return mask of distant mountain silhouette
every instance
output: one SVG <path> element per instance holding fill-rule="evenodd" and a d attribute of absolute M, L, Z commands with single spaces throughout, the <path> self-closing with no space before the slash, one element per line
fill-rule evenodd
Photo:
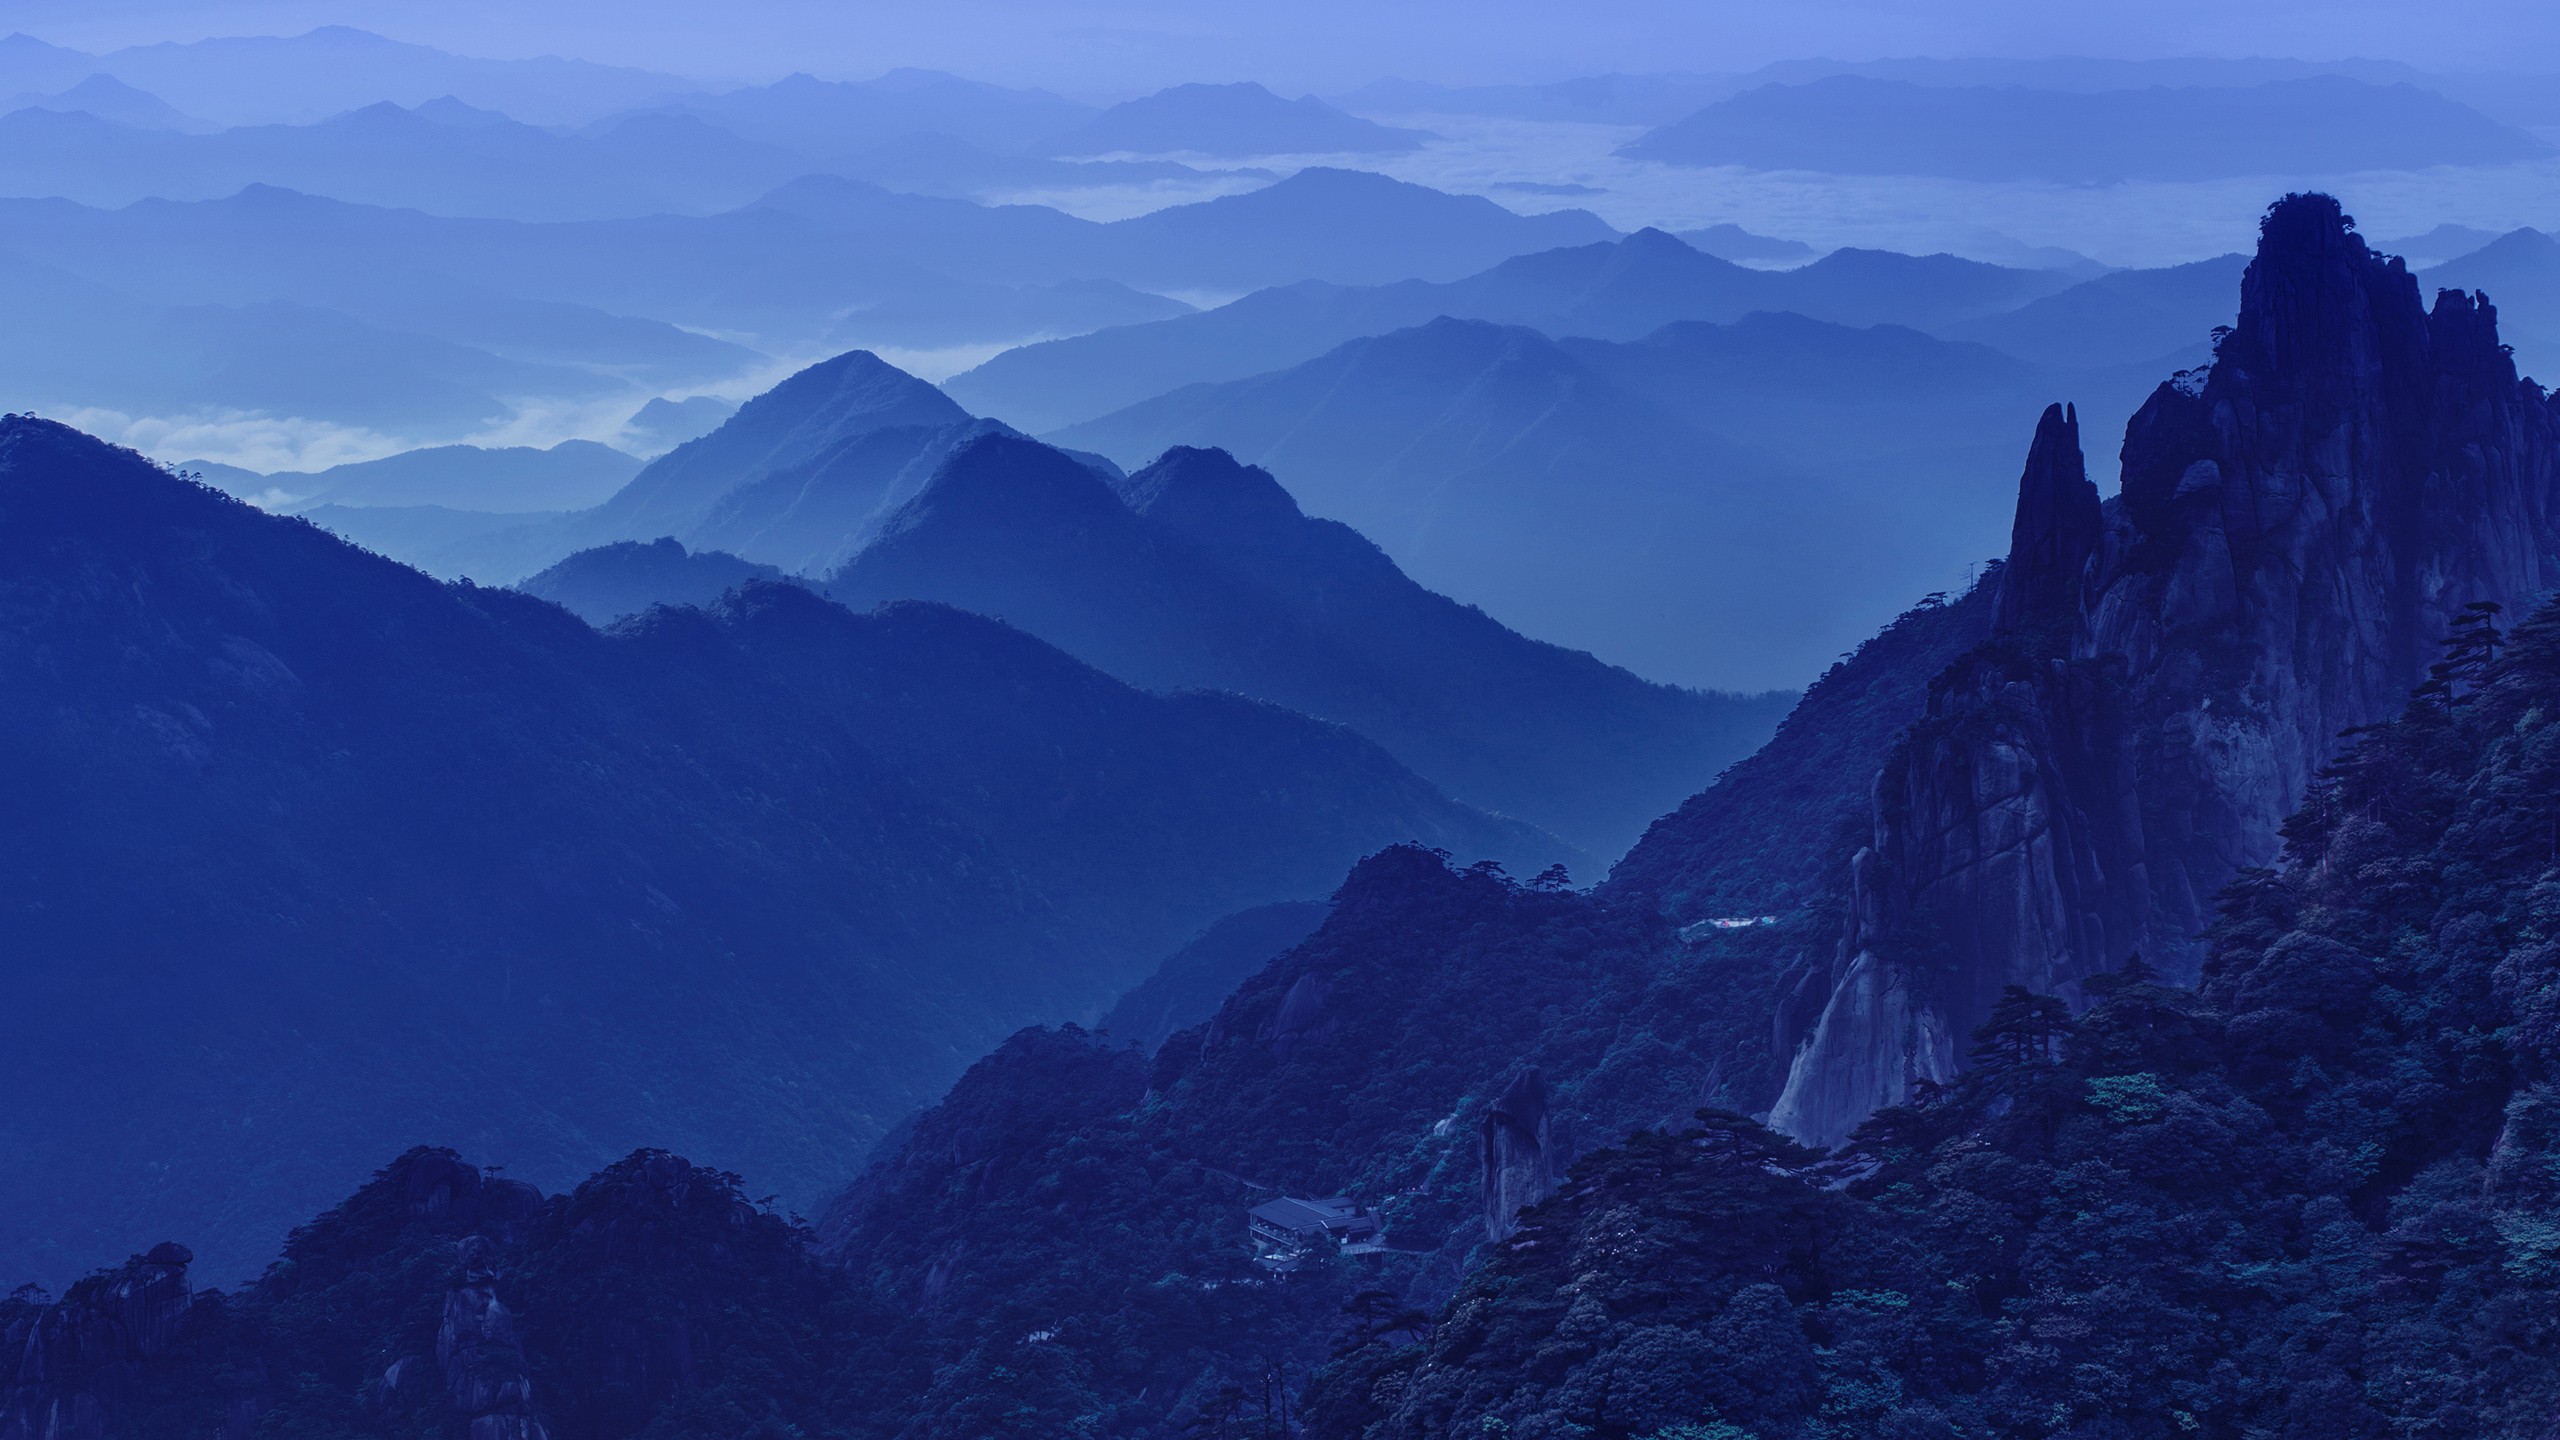
<path fill-rule="evenodd" d="M 1359 288 L 1305 284 L 1264 291 L 1198 314 L 1019 347 L 947 382 L 949 392 L 978 411 L 1038 432 L 1093 418 L 1188 383 L 1239 379 L 1306 361 L 1352 339 L 1409 327 L 1443 316 L 1532 326 L 1552 334 L 1634 340 L 1676 320 L 1732 321 L 1755 311 L 1789 311 L 1850 325 L 1892 323 L 1931 328 L 2008 310 L 2070 286 L 2072 278 L 2052 272 L 2007 269 L 1948 256 L 1911 257 L 1870 250 L 1842 250 L 1790 272 L 1757 271 L 1708 255 L 1657 229 L 1619 239 L 1517 256 L 1457 282 Z"/>
<path fill-rule="evenodd" d="M 1621 154 L 1671 163 L 1861 174 L 1916 174 L 1980 180 L 2191 181 L 2240 176 L 2306 176 L 2512 162 L 2549 153 L 2543 143 L 2441 94 L 2408 84 L 2377 84 L 2334 74 L 2242 85 L 2078 91 L 2002 86 L 1939 86 L 1857 75 L 1835 75 L 1801 84 L 1770 84 L 1725 99 L 1630 143 Z"/>
<path fill-rule="evenodd" d="M 1731 77 L 1675 73 L 1606 74 L 1540 84 L 1447 85 L 1399 79 L 1378 80 L 1337 97 L 1337 101 L 1361 113 L 1483 115 L 1534 120 L 1624 125 L 1659 125 L 1675 120 L 1732 91 Z"/>
<path fill-rule="evenodd" d="M 1458 798 L 1544 826 L 1606 859 L 1625 848 L 1650 820 L 1767 738 L 1791 697 L 1699 694 L 1650 683 L 1581 654 L 1522 638 L 1479 611 L 1426 591 L 1351 527 L 1306 516 L 1273 476 L 1214 450 L 1173 449 L 1115 488 L 1088 466 L 1031 441 L 992 434 L 968 441 L 946 459 L 922 492 L 886 520 L 877 539 L 825 582 L 826 592 L 856 609 L 907 598 L 940 601 L 1002 618 L 1135 685 L 1230 690 L 1353 727 Z"/>
<path fill-rule="evenodd" d="M 1183 84 L 1111 107 L 1086 123 L 1046 142 L 1051 154 L 1077 155 L 1193 153 L 1230 159 L 1297 154 L 1393 153 L 1414 150 L 1430 137 L 1423 132 L 1389 127 L 1352 116 L 1310 95 L 1287 101 L 1256 82 L 1225 84 Z"/>
<path fill-rule="evenodd" d="M 1800 241 L 1757 235 L 1729 222 L 1698 229 L 1674 232 L 1683 241 L 1703 253 L 1739 263 L 1756 261 L 1779 262 L 1800 262 L 1813 260 L 1820 252 Z"/>
<path fill-rule="evenodd" d="M 91 57 L 77 51 L 0 56 L 0 74 L 17 74 L 11 59 L 59 68 L 69 56 L 84 72 L 103 72 L 166 99 L 185 112 L 229 125 L 310 121 L 385 100 L 405 106 L 447 95 L 539 125 L 580 124 L 695 87 L 674 76 L 553 56 L 505 60 L 466 57 L 345 26 L 328 25 L 294 36 L 232 36 L 138 45 Z"/>
<path fill-rule="evenodd" d="M 0 1053 L 15 1163 L 49 1178 L 13 1197 L 0 1274 L 57 1274 L 186 1232 L 213 1274 L 243 1274 L 310 1205 L 426 1132 L 472 1137 L 539 1184 L 641 1144 L 679 1143 L 803 1197 L 840 1181 L 873 1137 L 1017 1024 L 1101 1005 L 1210 920 L 1262 903 L 1325 894 L 1357 856 L 1404 837 L 1535 867 L 1566 853 L 1556 841 L 1454 804 L 1349 731 L 1228 695 L 1147 696 L 997 622 L 926 604 L 858 616 L 793 586 L 752 585 L 714 611 L 666 610 L 606 636 L 532 596 L 438 583 L 292 519 L 266 515 L 60 426 L 16 417 L 0 422 L 0 819 L 0 862 L 29 904 L 0 907 L 16 1026 Z"/>
<path fill-rule="evenodd" d="M 145 129 L 185 131 L 207 128 L 203 123 L 150 94 L 105 74 L 93 74 L 75 85 L 54 94 L 25 93 L 0 101 L 0 115 L 26 108 L 86 114 L 114 124 Z"/>
<path fill-rule="evenodd" d="M 755 580 L 781 581 L 782 571 L 718 551 L 689 552 L 671 537 L 647 543 L 625 541 L 578 552 L 519 583 L 515 588 L 560 605 L 600 628 L 659 604 L 708 607 L 728 592 Z"/>
<path fill-rule="evenodd" d="M 2547 383 L 2560 383 L 2560 240 L 2545 232 L 2527 228 L 2511 231 L 2448 262 L 2420 272 L 2421 283 L 2428 287 L 2479 290 L 2497 302 L 2503 338 L 2512 345 L 2519 368 Z"/>
<path fill-rule="evenodd" d="M 147 198 L 208 201 L 252 184 L 270 184 L 354 202 L 424 210 L 432 214 L 543 220 L 583 220 L 671 213 L 705 214 L 742 205 L 808 169 L 808 161 L 788 151 L 746 140 L 689 113 L 646 112 L 565 135 L 493 114 L 480 123 L 460 125 L 382 101 L 311 124 L 246 126 L 198 135 L 132 115 L 49 104 L 0 116 L 0 193 L 59 196 L 111 208 Z"/>
<path fill-rule="evenodd" d="M 2132 364 L 2156 372 L 2172 356 L 2185 365 L 2206 359 L 2211 328 L 2229 323 L 2235 311 L 2234 296 L 2247 256 L 2232 254 L 2170 267 L 2123 271 L 2093 279 L 2004 313 L 1956 321 L 1938 329 L 1946 337 L 1975 341 L 2040 364 L 2074 367 Z"/>
<path fill-rule="evenodd" d="M 1007 88 L 936 71 L 901 67 L 866 82 L 821 81 L 801 72 L 766 85 L 680 97 L 667 108 L 707 118 L 743 137 L 820 161 L 933 135 L 995 152 L 1014 152 L 1047 141 L 1093 119 L 1097 109 L 1042 90 Z"/>
<path fill-rule="evenodd" d="M 900 195 L 847 179 L 794 182 L 722 215 L 519 224 L 351 204 L 258 184 L 222 199 L 95 208 L 51 199 L 0 200 L 6 271 L 22 299 L 19 386 L 0 368 L 0 404 L 104 408 L 135 416 L 230 409 L 368 429 L 418 445 L 469 439 L 536 407 L 702 388 L 752 372 L 763 354 L 1002 343 L 1176 316 L 1191 308 L 1161 291 L 1238 292 L 1312 277 L 1359 284 L 1467 275 L 1514 255 L 1609 237 L 1608 226 L 1582 211 L 1523 217 L 1481 197 L 1449 195 L 1371 175 L 1312 170 L 1260 190 L 1101 225 L 1049 209 Z M 467 139 L 482 132 L 404 113 L 385 129 Z M 97 121 L 36 111 L 0 122 L 96 127 Z M 302 333 L 267 341 L 235 333 L 289 323 Z M 239 312 L 267 304 L 294 307 L 244 320 Z M 8 146 L 0 170 L 27 158 Z"/>
<path fill-rule="evenodd" d="M 464 445 L 425 448 L 371 461 L 353 462 L 314 472 L 274 472 L 245 482 L 268 508 L 301 509 L 323 503 L 350 506 L 439 506 L 496 513 L 559 512 L 593 505 L 619 491 L 642 467 L 637 458 L 596 442 L 571 439 L 543 450 L 529 447 L 490 448 Z M 216 478 L 220 487 L 242 495 L 245 471 Z"/>
<path fill-rule="evenodd" d="M 625 422 L 622 433 L 634 452 L 650 459 L 683 442 L 709 433 L 737 411 L 737 404 L 711 395 L 693 395 L 680 400 L 654 396 Z"/>
<path fill-rule="evenodd" d="M 1917 594 L 1962 583 L 1948 558 L 1995 551 L 2009 504 L 2000 421 L 2054 384 L 2048 373 L 1988 350 L 1887 327 L 1855 329 L 1766 314 L 1725 326 L 1676 324 L 1641 342 L 1558 341 L 1526 328 L 1450 319 L 1349 343 L 1287 371 L 1177 390 L 1050 437 L 1133 464 L 1172 445 L 1219 446 L 1284 476 L 1308 509 L 1342 519 L 1373 540 L 1421 585 L 1475 605 L 1517 630 L 1672 682 L 1746 689 L 1803 682 L 1809 664 L 1853 643 Z"/>

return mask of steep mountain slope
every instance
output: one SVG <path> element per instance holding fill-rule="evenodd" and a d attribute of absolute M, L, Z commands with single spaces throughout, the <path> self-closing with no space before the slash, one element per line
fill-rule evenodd
<path fill-rule="evenodd" d="M 1223 452 L 1175 449 L 1128 478 L 1119 494 L 1090 468 L 1035 442 L 989 435 L 955 450 L 920 494 L 881 524 L 880 537 L 824 582 L 827 593 L 857 609 L 899 599 L 931 599 L 1006 619 L 1133 685 L 1231 690 L 1355 728 L 1457 798 L 1535 822 L 1607 859 L 1622 851 L 1650 819 L 1759 744 L 1788 701 L 1782 696 L 1707 695 L 1654 685 L 1582 655 L 1525 639 L 1480 612 L 1424 590 L 1349 526 L 1307 517 L 1268 472 L 1241 466 Z"/>
<path fill-rule="evenodd" d="M 1857 332 L 1786 316 L 1761 316 L 1732 327 L 1675 326 L 1639 344 L 1559 343 L 1531 330 L 1449 320 L 1350 344 L 1294 369 L 1221 385 L 1193 386 L 1051 437 L 1133 463 L 1170 445 L 1217 446 L 1284 476 L 1308 508 L 1352 524 L 1426 587 L 1475 605 L 1524 633 L 1682 684 L 1743 689 L 1802 684 L 1826 657 L 1850 647 L 1919 594 L 1961 583 L 1958 557 L 1993 553 L 2007 512 L 2009 453 L 1996 439 L 2006 418 L 2050 398 L 2055 379 L 1991 352 L 1882 328 Z"/>
<path fill-rule="evenodd" d="M 0 1266 L 56 1275 L 163 1234 L 188 1232 L 226 1275 L 265 1258 L 288 1219 L 419 1134 L 467 1140 L 537 1179 L 562 1180 L 642 1140 L 672 1140 L 800 1196 L 833 1179 L 898 1115 L 1015 1024 L 1102 1003 L 1199 925 L 1254 904 L 1322 893 L 1354 856 L 1406 837 L 1542 866 L 1557 844 L 1454 804 L 1351 733 L 1228 695 L 1146 696 L 994 622 L 927 605 L 858 617 L 792 586 L 753 586 L 714 612 L 666 611 L 605 636 L 530 596 L 437 583 L 294 520 L 265 515 L 61 427 L 20 417 L 0 424 L 0 732 L 9 736 L 0 859 L 16 901 L 0 911 L 10 993 L 35 1017 L 0 1055 L 14 1155 L 55 1178 L 10 1196 Z"/>
<path fill-rule="evenodd" d="M 1770 1436 L 2002 1433 L 2538 1436 L 2560 1394 L 2553 1281 L 2552 818 L 2560 617 L 2547 610 L 2514 632 L 2503 663 L 2460 662 L 2458 687 L 2355 742 L 2337 776 L 2290 825 L 2287 863 L 2230 894 L 2200 989 L 2172 989 L 2137 967 L 2097 977 L 2087 1014 L 2013 988 L 1975 1037 L 1967 1075 L 1879 1114 L 1826 1165 L 1727 1114 L 1593 1158 L 1474 1275 L 1421 1343 L 1373 1342 L 1320 1377 L 1303 1414 L 1322 1437 L 1444 1435 L 1489 1416 L 1511 1433 L 1640 1432 L 1666 1424 Z"/>
<path fill-rule="evenodd" d="M 1834 958 L 1810 968 L 1832 999 L 1806 1031 L 1772 1123 L 1802 1139 L 1834 1144 L 1874 1109 L 1957 1073 L 1963 1040 L 2009 984 L 2059 994 L 2139 951 L 2170 975 L 2193 975 L 2215 893 L 2280 854 L 2279 828 L 2353 729 L 2388 718 L 2428 675 L 2438 642 L 2473 601 L 2519 608 L 2560 585 L 2560 416 L 2540 387 L 2518 379 L 2486 300 L 2444 290 L 2430 312 L 2402 264 L 2372 253 L 2328 196 L 2291 196 L 2270 209 L 2242 288 L 2238 324 L 2219 341 L 2211 368 L 2164 383 L 2127 428 L 2121 494 L 2102 504 L 2082 465 L 2077 422 L 2060 408 L 2046 412 L 2021 484 L 1995 639 L 1934 682 L 1927 718 L 1900 745 L 1878 782 L 1873 845 L 1852 864 L 1858 900 Z"/>
<path fill-rule="evenodd" d="M 1916 257 L 1847 249 L 1791 272 L 1759 272 L 1707 255 L 1659 230 L 1647 229 L 1616 241 L 1522 255 L 1460 280 L 1357 288 L 1304 284 L 1263 291 L 1201 313 L 1019 347 L 949 381 L 946 388 L 966 405 L 1037 432 L 1096 417 L 1186 384 L 1246 378 L 1310 360 L 1347 341 L 1450 317 L 1523 325 L 1553 334 L 1633 341 L 1675 321 L 1732 322 L 1756 311 L 1786 311 L 1847 325 L 1951 325 L 2030 302 L 2072 283 L 2056 273 L 2005 269 L 1947 256 Z"/>

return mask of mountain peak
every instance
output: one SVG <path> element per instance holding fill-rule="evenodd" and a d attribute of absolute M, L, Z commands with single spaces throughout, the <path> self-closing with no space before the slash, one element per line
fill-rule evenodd
<path fill-rule="evenodd" d="M 1127 479 L 1120 488 L 1121 497 L 1133 510 L 1153 521 L 1184 532 L 1248 529 L 1293 522 L 1304 518 L 1295 500 L 1266 469 L 1240 464 L 1224 449 L 1175 446 Z"/>
<path fill-rule="evenodd" d="M 973 527 L 1049 528 L 1126 510 L 1096 472 L 1055 448 L 1006 432 L 993 432 L 960 444 L 938 467 L 922 491 L 884 524 L 882 542 L 932 525 L 961 521 Z"/>
<path fill-rule="evenodd" d="M 2080 578 L 2100 544 L 2104 524 L 2097 489 L 2087 478 L 2075 407 L 2053 403 L 2042 413 L 2022 475 L 2008 565 L 2002 575 L 1995 624 L 2002 631 L 2021 629 L 2051 616 L 2076 621 Z"/>

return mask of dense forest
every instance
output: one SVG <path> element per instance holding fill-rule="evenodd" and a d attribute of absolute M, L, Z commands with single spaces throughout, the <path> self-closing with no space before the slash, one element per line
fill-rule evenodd
<path fill-rule="evenodd" d="M 1026 1031 L 977 1066 L 817 1228 L 756 1205 L 734 1178 L 644 1152 L 553 1198 L 432 1151 L 413 1152 L 295 1238 L 255 1286 L 188 1298 L 176 1246 L 84 1282 L 51 1308 L 25 1292 L 0 1305 L 14 1434 L 44 1434 L 40 1400 L 111 1396 L 128 1435 L 383 1435 L 538 1433 L 560 1436 L 1041 1436 L 1118 1433 L 1372 1437 L 2259 1436 L 2540 1435 L 2560 1396 L 2560 787 L 2560 608 L 2499 633 L 2482 611 L 2404 717 L 2364 733 L 2292 822 L 2284 869 L 2250 874 L 2225 897 L 2202 986 L 2170 988 L 2133 955 L 2085 1013 L 2018 991 L 1977 1035 L 1966 1076 L 1878 1115 L 1839 1153 L 1811 1153 L 1657 1075 L 1619 1082 L 1690 1110 L 1590 1154 L 1428 1315 L 1401 1301 L 1427 1255 L 1346 1256 L 1281 1284 L 1247 1263 L 1239 1209 L 1265 1177 L 1377 1196 L 1399 1241 L 1459 1223 L 1476 1147 L 1385 1151 L 1404 1120 L 1449 1101 L 1462 1065 L 1420 1055 L 1323 1086 L 1350 1053 L 1395 1057 L 1399 1037 L 1304 998 L 1307 979 L 1362 953 L 1439 1006 L 1458 1002 L 1446 976 L 1493 957 L 1433 953 L 1422 936 L 1509 934 L 1563 960 L 1479 995 L 1525 1054 L 1571 974 L 1607 980 L 1624 939 L 1589 898 L 1396 850 L 1361 867 L 1320 933 L 1152 1059 L 1075 1029 Z"/>

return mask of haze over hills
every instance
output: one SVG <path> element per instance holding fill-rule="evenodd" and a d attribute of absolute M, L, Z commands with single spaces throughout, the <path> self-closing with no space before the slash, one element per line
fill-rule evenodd
<path fill-rule="evenodd" d="M 1473 604 L 1521 631 L 1675 683 L 1749 689 L 1795 684 L 1917 594 L 1962 583 L 1961 557 L 1994 552 L 2008 502 L 2000 423 L 2065 378 L 1987 350 L 1888 327 L 1853 329 L 1787 316 L 1753 316 L 1730 326 L 1674 325 L 1641 342 L 1557 341 L 1527 328 L 1451 319 L 1349 343 L 1292 369 L 1221 384 L 1191 386 L 1050 436 L 1131 464 L 1172 445 L 1220 446 L 1283 477 L 1310 510 L 1339 517 L 1376 542 L 1423 585 Z M 2119 413 L 2130 411 L 2141 382 L 2117 380 Z M 2086 373 L 2069 377 L 2083 394 L 2101 387 Z"/>
<path fill-rule="evenodd" d="M 1533 867 L 1571 855 L 1552 839 L 1454 804 L 1353 734 L 1234 696 L 1146 696 L 994 621 L 912 604 L 861 618 L 792 586 L 754 587 L 715 612 L 670 612 L 607 636 L 532 597 L 440 584 L 293 520 L 267 516 L 54 424 L 15 418 L 0 426 L 9 796 L 8 869 L 47 903 L 6 908 L 16 992 L 46 1015 L 0 1057 L 20 1109 L 13 1149 L 57 1180 L 12 1206 L 0 1266 L 55 1276 L 176 1227 L 224 1274 L 260 1263 L 294 1216 L 424 1130 L 507 1153 L 523 1174 L 569 1176 L 630 1146 L 673 1139 L 803 1190 L 837 1180 L 868 1140 L 1004 1031 L 1032 1017 L 1098 1006 L 1199 926 L 1248 905 L 1324 893 L 1357 854 L 1408 836 Z M 86 1039 L 105 1024 L 125 1039 L 108 1053 Z"/>
<path fill-rule="evenodd" d="M 1003 618 L 1120 678 L 1151 689 L 1228 689 L 1351 727 L 1454 796 L 1553 830 L 1607 862 L 1626 848 L 1649 820 L 1764 740 L 1790 696 L 1703 694 L 1653 684 L 1574 652 L 1525 639 L 1476 610 L 1424 590 L 1350 526 L 1306 516 L 1274 477 L 1215 451 L 1172 449 L 1119 484 L 1061 453 L 1027 440 L 989 435 L 954 450 L 919 494 L 888 516 L 871 542 L 823 582 L 826 593 L 857 609 L 901 599 L 932 599 Z"/>
<path fill-rule="evenodd" d="M 184 112 L 224 124 L 303 123 L 378 102 L 412 106 L 447 94 L 534 124 L 578 124 L 696 87 L 676 76 L 555 57 L 515 60 L 478 60 L 344 26 L 322 26 L 295 37 L 220 37 L 188 42 L 145 44 L 97 56 L 15 34 L 0 51 L 0 91 L 50 90 L 101 72 L 160 98 Z"/>
<path fill-rule="evenodd" d="M 1044 148 L 1059 155 L 1081 155 L 1198 153 L 1206 156 L 1248 159 L 1275 155 L 1389 153 L 1417 149 L 1428 136 L 1419 131 L 1393 128 L 1350 115 L 1310 95 L 1290 101 L 1253 82 L 1219 85 L 1185 84 L 1113 106 L 1085 123 L 1050 139 Z"/>
<path fill-rule="evenodd" d="M 1732 321 L 1755 311 L 1786 311 L 1851 325 L 1886 323 L 1933 327 L 2005 311 L 2071 286 L 2073 277 L 2048 271 L 2012 270 L 1946 256 L 1919 257 L 1843 250 L 1784 273 L 1759 271 L 1708 255 L 1656 229 L 1618 239 L 1519 256 L 1456 282 L 1357 288 L 1304 284 L 1263 291 L 1198 314 L 1019 347 L 950 380 L 946 387 L 965 404 L 1040 432 L 1101 415 L 1184 384 L 1239 379 L 1314 358 L 1346 341 L 1417 325 L 1441 316 L 1527 325 L 1552 334 L 1634 340 L 1674 320 Z"/>
<path fill-rule="evenodd" d="M 2508 0 L 2445 12 L 1931 7 L 945 4 L 917 7 L 371 5 L 386 28 L 197 40 L 255 18 L 235 2 L 31 0 L 0 52 L 0 412 L 0 474 L 0 1440 L 1961 1440 L 2550 1440 L 2560 1392 L 2560 401 L 2526 377 L 2560 365 L 2560 17 Z"/>

